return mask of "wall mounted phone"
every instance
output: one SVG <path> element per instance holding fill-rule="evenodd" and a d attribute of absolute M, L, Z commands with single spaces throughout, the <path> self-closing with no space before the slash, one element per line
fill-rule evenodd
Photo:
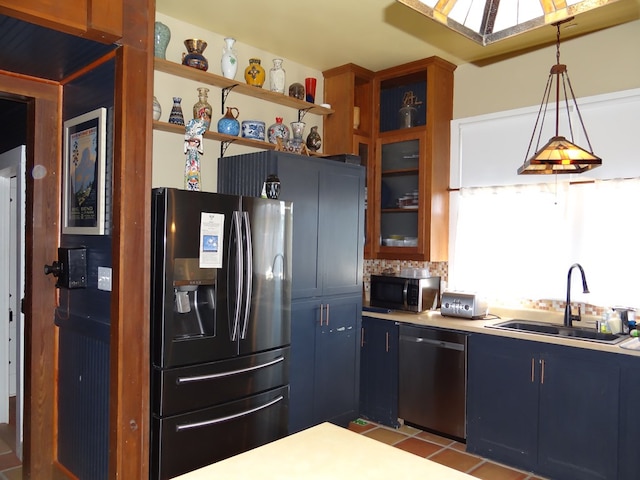
<path fill-rule="evenodd" d="M 55 287 L 71 289 L 82 288 L 87 288 L 87 252 L 85 247 L 58 247 L 58 260 L 53 262 L 52 265 L 45 265 L 44 270 L 45 274 L 52 274 L 57 279 Z"/>

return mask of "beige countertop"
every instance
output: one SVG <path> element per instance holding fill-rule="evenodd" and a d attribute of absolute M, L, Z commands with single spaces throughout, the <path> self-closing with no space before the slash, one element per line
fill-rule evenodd
<path fill-rule="evenodd" d="M 329 423 L 323 423 L 276 441 L 175 478 L 182 480 L 209 480 L 213 479 L 236 480 L 260 479 L 266 480 L 376 480 L 429 478 L 441 480 L 469 480 L 473 477 L 445 466 Z"/>
<path fill-rule="evenodd" d="M 387 320 L 439 328 L 509 337 L 541 342 L 636 356 L 640 356 L 640 350 L 632 350 L 621 348 L 620 343 L 613 345 L 561 337 L 550 336 L 533 333 L 496 329 L 487 327 L 512 319 L 521 319 L 559 324 L 563 324 L 563 314 L 561 313 L 538 310 L 518 310 L 502 308 L 493 308 L 488 311 L 491 318 L 474 320 L 442 316 L 438 310 L 424 312 L 419 314 L 397 311 L 390 313 L 383 313 L 364 311 L 362 315 Z M 581 322 L 574 322 L 574 326 L 595 328 L 596 317 L 584 316 Z"/>

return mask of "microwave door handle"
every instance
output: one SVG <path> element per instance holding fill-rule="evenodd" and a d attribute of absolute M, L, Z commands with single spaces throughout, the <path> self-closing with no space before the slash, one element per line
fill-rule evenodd
<path fill-rule="evenodd" d="M 243 259 L 243 254 L 240 218 L 240 212 L 234 210 L 232 217 L 232 236 L 235 236 L 236 253 L 234 265 L 229 265 L 229 269 L 234 268 L 236 273 L 235 278 L 235 290 L 236 294 L 233 300 L 234 306 L 232 319 L 231 340 L 235 342 L 238 338 L 239 321 L 241 310 L 242 291 Z M 230 250 L 234 243 L 233 238 L 230 238 L 229 246 Z"/>
<path fill-rule="evenodd" d="M 251 302 L 252 293 L 253 263 L 252 241 L 250 220 L 248 212 L 242 212 L 243 217 L 244 237 L 244 253 L 246 268 L 244 279 L 244 297 L 243 320 L 243 325 L 240 338 L 245 339 L 249 322 Z"/>
<path fill-rule="evenodd" d="M 403 292 L 403 304 L 405 308 L 408 308 L 408 291 L 409 281 L 407 280 L 404 281 Z"/>

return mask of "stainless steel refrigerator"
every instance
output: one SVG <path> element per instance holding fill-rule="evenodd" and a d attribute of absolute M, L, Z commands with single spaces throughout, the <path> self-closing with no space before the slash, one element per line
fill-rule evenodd
<path fill-rule="evenodd" d="M 151 306 L 151 447 L 150 470 L 152 479 L 168 479 L 287 435 L 289 391 L 288 381 L 290 332 L 292 204 L 282 201 L 162 188 L 152 191 Z"/>

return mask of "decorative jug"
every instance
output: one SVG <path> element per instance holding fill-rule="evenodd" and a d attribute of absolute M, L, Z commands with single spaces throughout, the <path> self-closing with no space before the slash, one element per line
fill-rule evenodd
<path fill-rule="evenodd" d="M 253 58 L 249 60 L 249 66 L 245 70 L 244 74 L 245 80 L 248 85 L 256 86 L 261 88 L 265 81 L 265 71 L 261 64 L 261 60 L 259 59 Z"/>
<path fill-rule="evenodd" d="M 208 61 L 202 54 L 208 45 L 205 41 L 198 39 L 188 39 L 183 42 L 188 51 L 187 55 L 183 53 L 182 64 L 205 71 L 208 71 Z"/>
<path fill-rule="evenodd" d="M 218 132 L 234 136 L 238 136 L 240 131 L 240 125 L 237 119 L 239 115 L 239 110 L 235 107 L 227 107 L 227 110 L 224 116 L 218 121 L 217 128 Z"/>

